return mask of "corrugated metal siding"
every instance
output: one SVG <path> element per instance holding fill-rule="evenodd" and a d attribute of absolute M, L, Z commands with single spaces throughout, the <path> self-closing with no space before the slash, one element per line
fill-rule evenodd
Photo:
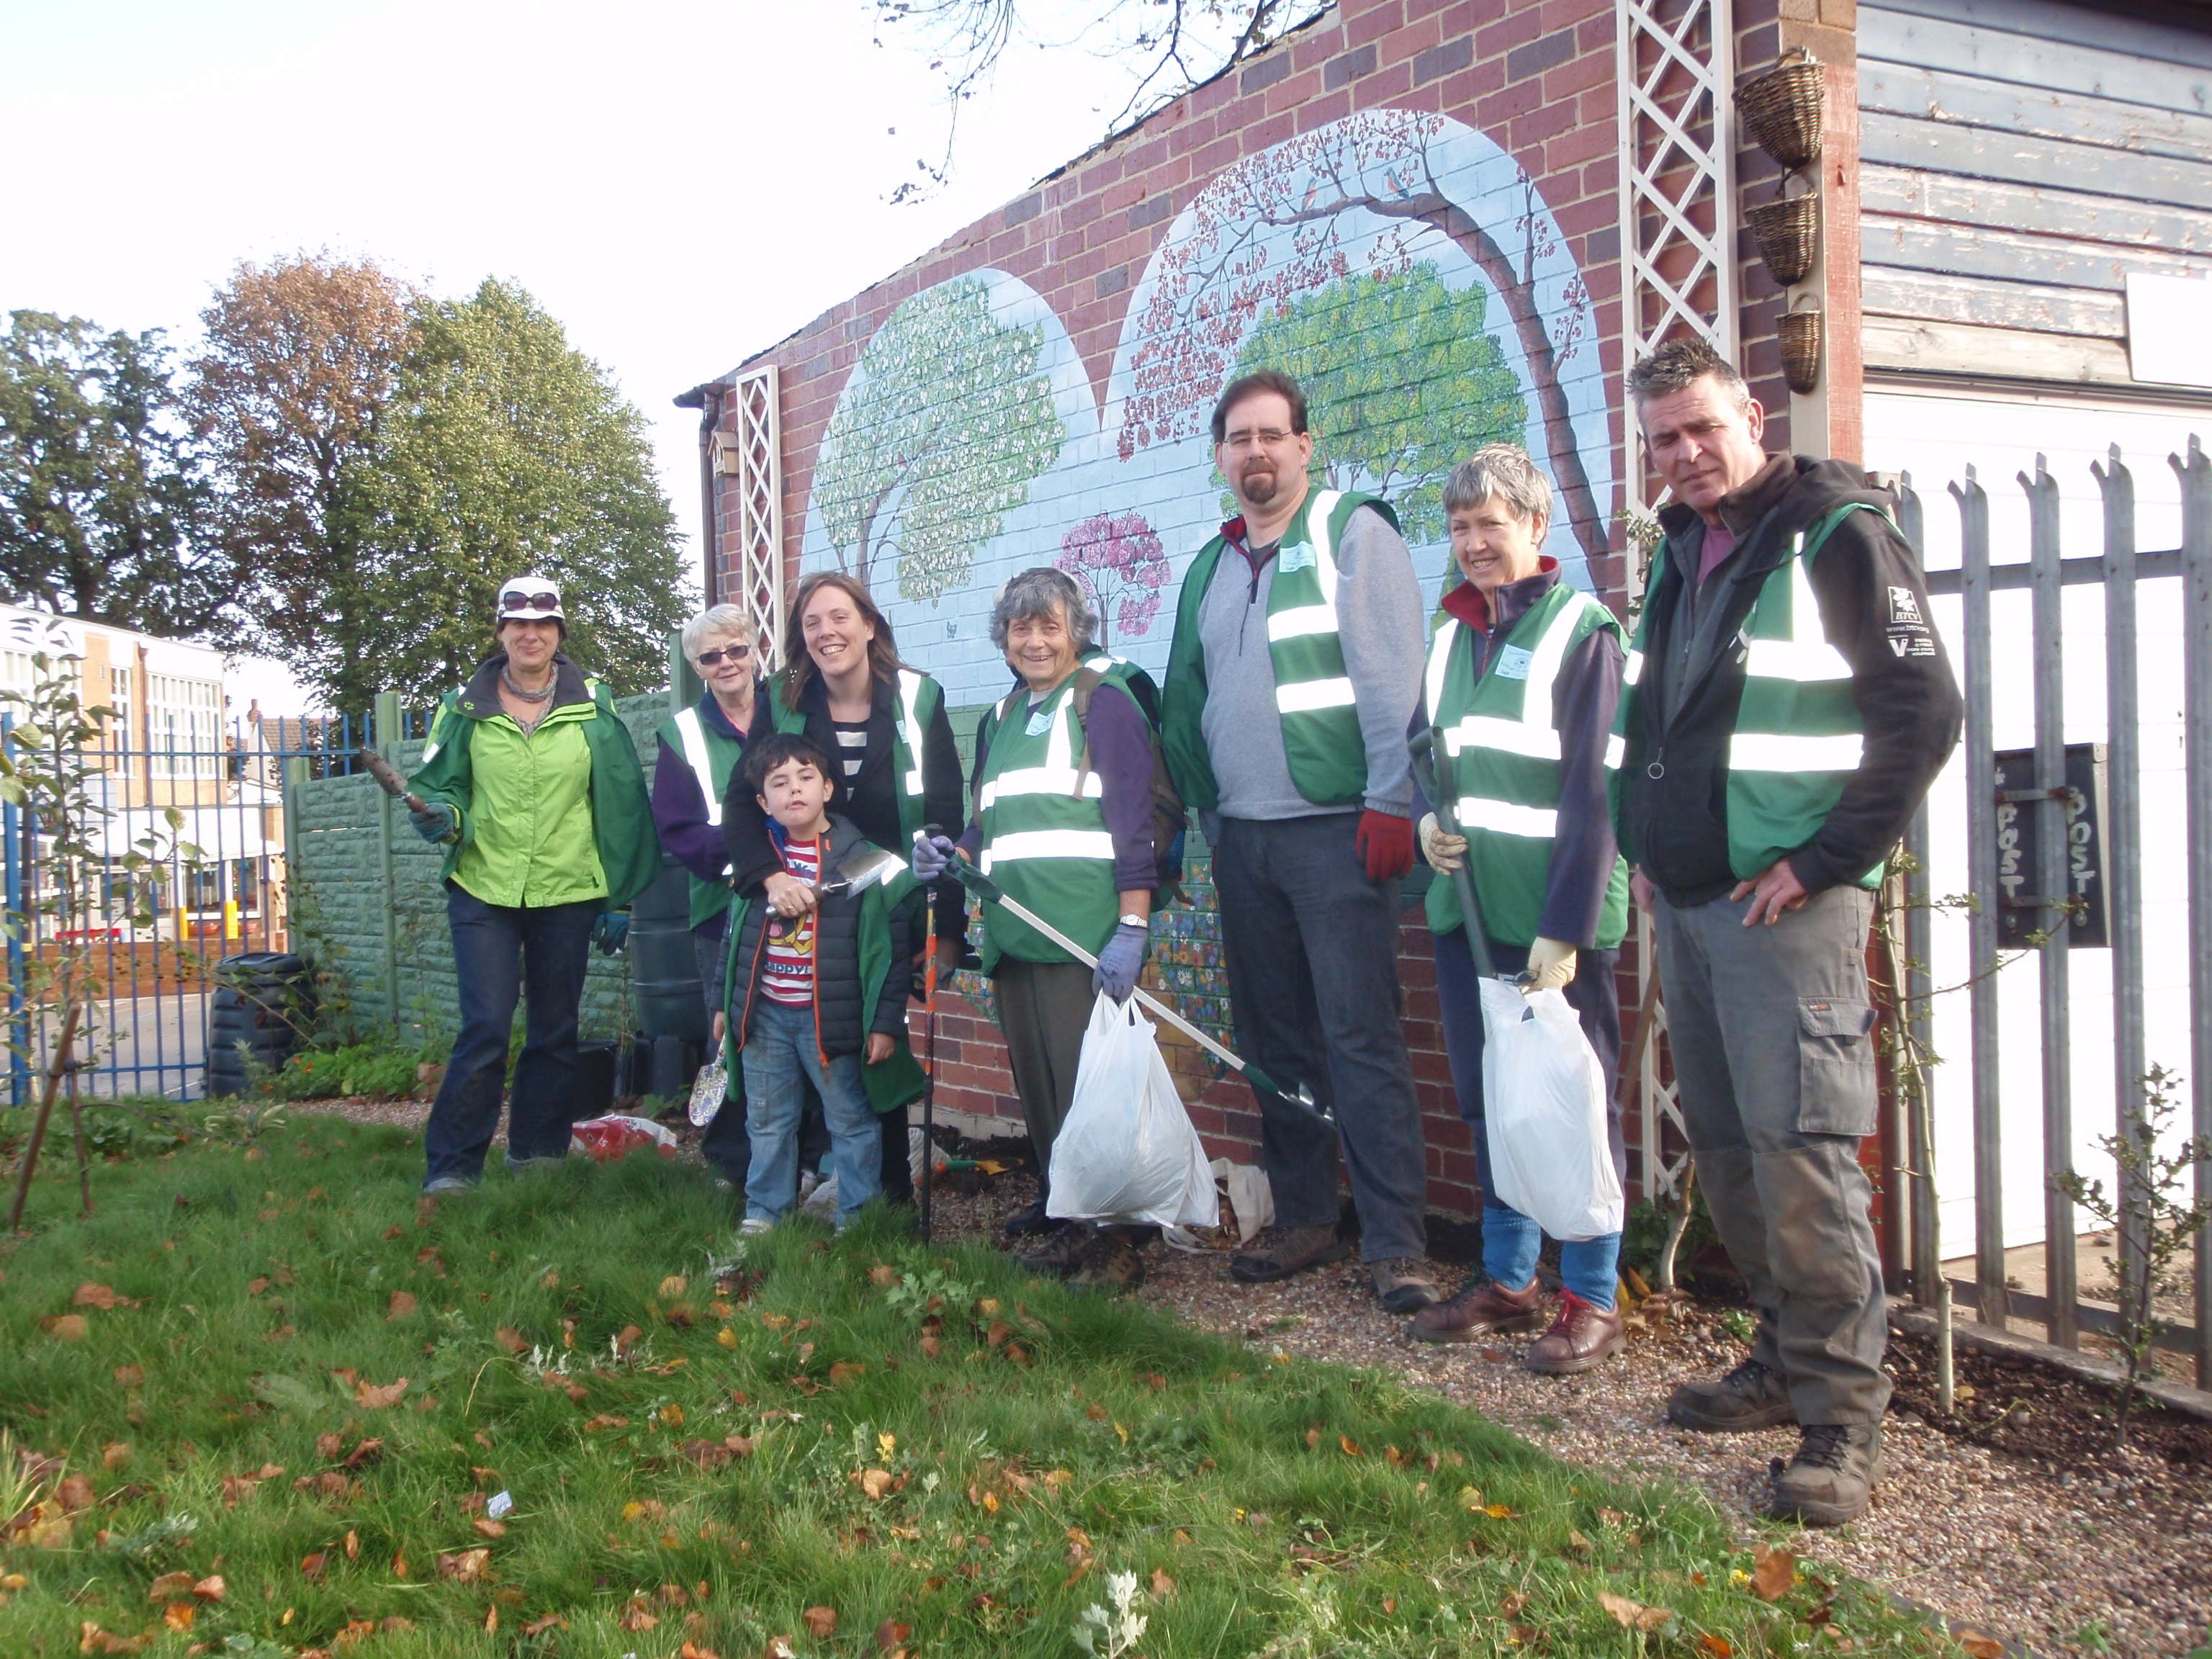
<path fill-rule="evenodd" d="M 2041 0 L 1890 0 L 1858 10 L 1863 304 L 1867 367 L 2113 384 L 2130 383 L 2124 287 L 2129 270 L 2212 276 L 2212 37 Z"/>

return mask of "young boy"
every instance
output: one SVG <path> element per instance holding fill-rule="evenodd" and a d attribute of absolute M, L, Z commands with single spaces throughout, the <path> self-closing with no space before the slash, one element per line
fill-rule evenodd
<path fill-rule="evenodd" d="M 763 1231 L 789 1211 L 795 1197 L 798 1136 L 806 1082 L 819 1094 L 832 1139 L 831 1163 L 837 1182 L 839 1231 L 880 1188 L 881 1138 L 861 1069 L 890 1058 L 902 1025 L 907 976 L 890 969 L 907 959 L 906 926 L 881 885 L 858 893 L 825 895 L 799 916 L 785 917 L 761 899 L 735 901 L 728 1043 L 741 1051 L 750 1151 L 744 1231 Z M 871 847 L 848 820 L 827 811 L 835 787 L 830 758 L 804 735 L 777 733 L 755 743 L 746 756 L 746 779 L 756 793 L 786 870 L 818 889 L 851 858 Z"/>

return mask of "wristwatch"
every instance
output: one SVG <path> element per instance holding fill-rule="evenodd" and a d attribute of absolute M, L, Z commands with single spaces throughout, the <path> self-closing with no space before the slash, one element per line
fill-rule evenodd
<path fill-rule="evenodd" d="M 1118 919 L 1121 925 L 1149 928 L 1148 917 L 1127 914 L 1123 914 Z"/>

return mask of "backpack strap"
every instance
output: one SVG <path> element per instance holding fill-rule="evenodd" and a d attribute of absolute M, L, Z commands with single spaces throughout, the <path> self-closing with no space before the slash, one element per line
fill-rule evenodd
<path fill-rule="evenodd" d="M 1104 675 L 1094 668 L 1085 667 L 1079 671 L 1071 696 L 1072 709 L 1084 734 L 1082 749 L 1076 769 L 1073 795 L 1081 799 L 1087 779 L 1092 770 L 1091 748 L 1087 726 L 1087 714 L 1095 691 L 1104 680 Z"/>

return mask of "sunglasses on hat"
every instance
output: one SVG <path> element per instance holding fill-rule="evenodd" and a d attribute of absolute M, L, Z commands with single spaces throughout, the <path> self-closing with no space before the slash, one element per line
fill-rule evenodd
<path fill-rule="evenodd" d="M 560 609 L 560 601 L 557 594 L 550 591 L 527 592 L 517 590 L 508 590 L 500 595 L 500 609 L 502 614 L 509 614 L 531 611 L 550 614 L 557 613 Z"/>

